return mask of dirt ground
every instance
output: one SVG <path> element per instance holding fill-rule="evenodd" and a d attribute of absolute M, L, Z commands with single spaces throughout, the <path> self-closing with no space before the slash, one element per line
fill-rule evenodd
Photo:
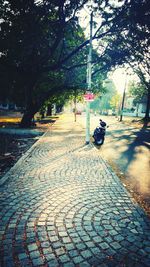
<path fill-rule="evenodd" d="M 0 147 L 0 178 L 10 169 L 25 152 L 32 146 L 37 139 L 32 137 L 26 137 L 19 135 L 19 136 L 14 135 L 14 136 L 6 134 L 7 135 L 1 134 L 0 135 L 1 143 L 2 144 Z"/>
<path fill-rule="evenodd" d="M 36 122 L 36 126 L 31 128 L 33 129 L 32 130 L 36 129 L 37 133 L 37 135 L 36 135 L 29 131 L 24 133 L 20 133 L 19 128 L 19 124 L 20 118 L 17 116 L 12 118 L 11 114 L 11 119 L 1 116 L 0 119 L 0 128 L 11 129 L 15 129 L 17 133 L 13 134 L 0 132 L 0 141 L 1 139 L 0 146 L 0 180 L 4 175 L 10 168 L 14 166 L 14 165 L 22 155 L 24 155 L 27 150 L 36 142 L 45 131 L 49 128 L 50 124 L 54 123 L 55 119 L 49 118 L 44 119 L 40 121 Z"/>
<path fill-rule="evenodd" d="M 150 217 L 150 192 L 146 194 L 147 193 L 142 193 L 139 189 L 137 185 L 135 184 L 134 180 L 128 179 L 118 168 L 114 162 L 108 160 L 108 162 L 113 170 L 117 175 L 120 179 L 127 190 L 131 195 L 135 201 L 136 202 L 143 208 L 149 217 Z"/>

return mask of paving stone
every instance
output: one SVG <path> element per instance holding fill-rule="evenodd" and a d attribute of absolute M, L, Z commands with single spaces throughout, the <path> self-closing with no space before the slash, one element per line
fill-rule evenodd
<path fill-rule="evenodd" d="M 90 232 L 89 233 L 90 237 L 97 237 L 97 233 L 94 231 Z"/>
<path fill-rule="evenodd" d="M 110 225 L 106 225 L 108 224 L 104 225 L 104 228 L 107 230 L 112 230 L 114 228 Z"/>
<path fill-rule="evenodd" d="M 50 243 L 48 242 L 41 242 L 41 247 L 44 248 L 49 248 L 50 247 Z"/>
<path fill-rule="evenodd" d="M 39 266 L 43 264 L 44 264 L 44 262 L 42 258 L 35 258 L 37 259 L 32 259 L 33 265 L 33 266 L 37 267 L 35 266 Z"/>
<path fill-rule="evenodd" d="M 144 260 L 143 258 L 143 265 L 146 265 L 144 266 L 149 267 L 150 265 L 150 259 L 145 258 Z"/>
<path fill-rule="evenodd" d="M 82 250 L 86 248 L 86 245 L 83 243 L 78 243 L 80 244 L 76 244 L 76 247 L 80 250 Z"/>
<path fill-rule="evenodd" d="M 136 243 L 134 243 L 129 246 L 131 247 L 129 247 L 131 252 L 137 252 L 139 248 L 136 246 Z"/>
<path fill-rule="evenodd" d="M 63 243 L 58 242 L 54 242 L 53 241 L 52 246 L 54 249 L 61 248 L 62 244 Z"/>
<path fill-rule="evenodd" d="M 84 146 L 85 143 L 83 130 L 79 124 L 68 118 L 64 117 L 56 122 L 50 130 L 42 136 L 26 156 L 16 163 L 13 169 L 8 172 L 10 179 L 1 186 L 0 203 L 0 208 L 2 212 L 2 219 L 0 223 L 0 229 L 1 263 L 5 263 L 5 267 L 16 267 L 12 254 L 18 256 L 20 266 L 30 267 L 44 266 L 53 267 L 86 267 L 90 266 L 94 267 L 98 266 L 103 267 L 121 267 L 122 261 L 127 255 L 127 267 L 149 267 L 150 255 L 150 220 L 139 206 L 134 204 L 118 178 L 113 172 L 109 166 L 100 156 L 99 152 L 92 144 Z M 28 261 L 28 252 L 33 264 Z M 42 252 L 45 258 L 42 258 Z"/>
<path fill-rule="evenodd" d="M 47 262 L 48 267 L 59 267 L 60 266 L 57 260 L 55 259 L 56 260 L 51 260 Z"/>
<path fill-rule="evenodd" d="M 79 267 L 91 267 L 91 265 L 87 262 L 85 261 L 81 263 L 80 262 Z M 68 267 L 70 267 L 69 265 Z"/>
<path fill-rule="evenodd" d="M 67 231 L 60 231 L 59 234 L 60 236 L 65 238 L 66 237 L 68 236 L 66 232 Z"/>
<path fill-rule="evenodd" d="M 20 261 L 29 257 L 28 256 L 26 253 L 22 253 L 18 255 L 18 257 Z"/>
<path fill-rule="evenodd" d="M 112 237 L 108 236 L 106 236 L 104 240 L 105 241 L 109 244 L 112 242 L 113 242 L 113 241 Z"/>
<path fill-rule="evenodd" d="M 118 232 L 114 230 L 110 230 L 109 233 L 111 236 L 114 236 L 118 234 Z"/>
<path fill-rule="evenodd" d="M 150 256 L 150 247 L 145 247 L 145 251 L 148 253 L 149 253 Z"/>
<path fill-rule="evenodd" d="M 14 264 L 13 259 L 5 259 L 4 257 L 4 266 L 7 267 L 14 267 L 15 266 L 15 262 Z"/>
<path fill-rule="evenodd" d="M 120 249 L 121 247 L 121 246 L 118 242 L 115 242 L 111 243 L 111 246 L 116 250 Z"/>
<path fill-rule="evenodd" d="M 71 250 L 67 253 L 69 254 L 71 258 L 78 256 L 79 256 L 79 254 L 77 250 Z"/>
<path fill-rule="evenodd" d="M 83 240 L 82 239 L 78 237 L 79 238 L 74 238 L 72 239 L 74 244 L 77 244 L 83 242 Z M 89 238 L 88 239 L 89 241 Z M 69 243 L 69 242 L 68 241 L 68 243 Z"/>
<path fill-rule="evenodd" d="M 105 254 L 106 253 L 110 256 L 108 257 L 112 257 L 118 252 L 110 247 L 109 248 L 105 250 Z M 123 253 L 124 255 L 124 252 Z"/>
<path fill-rule="evenodd" d="M 90 249 L 93 254 L 97 254 L 101 253 L 101 250 L 100 249 L 96 247 L 93 247 Z"/>
<path fill-rule="evenodd" d="M 63 263 L 70 262 L 70 258 L 66 255 L 61 255 L 60 257 L 59 255 L 59 260 Z"/>
<path fill-rule="evenodd" d="M 86 242 L 86 246 L 89 248 L 91 248 L 95 247 L 95 244 L 94 243 L 89 241 L 90 242 Z"/>
<path fill-rule="evenodd" d="M 61 248 L 55 249 L 56 254 L 59 256 L 65 254 L 65 251 L 63 247 L 59 247 Z"/>
<path fill-rule="evenodd" d="M 30 257 L 33 259 L 41 257 L 40 256 L 40 252 L 37 250 L 35 251 L 30 252 Z"/>
<path fill-rule="evenodd" d="M 92 256 L 92 252 L 91 254 L 90 250 L 83 250 L 85 251 L 81 251 L 81 255 L 86 259 L 91 257 Z"/>
<path fill-rule="evenodd" d="M 29 251 L 33 251 L 38 249 L 38 247 L 36 243 L 35 243 L 28 245 L 28 249 Z"/>
<path fill-rule="evenodd" d="M 114 235 L 114 240 L 119 241 L 119 242 L 125 239 L 124 238 L 124 237 L 120 235 L 116 235 L 115 237 Z"/>
<path fill-rule="evenodd" d="M 83 257 L 79 256 L 75 257 L 72 259 L 73 261 L 76 265 L 81 263 L 82 261 L 83 263 Z"/>
<path fill-rule="evenodd" d="M 24 247 L 20 244 L 19 243 L 17 244 L 13 247 L 15 254 L 19 254 L 24 253 Z M 7 246 L 6 249 L 7 251 Z M 5 248 L 4 247 L 4 249 L 5 249 Z"/>
<path fill-rule="evenodd" d="M 93 238 L 94 241 L 98 243 L 100 243 L 104 240 L 99 236 L 97 236 Z"/>
<path fill-rule="evenodd" d="M 75 249 L 75 245 L 73 243 L 68 243 L 70 244 L 66 244 L 65 247 L 68 251 Z M 79 244 L 76 245 L 78 247 Z M 84 247 L 85 247 L 85 246 L 84 245 Z"/>
<path fill-rule="evenodd" d="M 21 262 L 20 263 L 21 267 L 32 267 L 32 266 L 28 259 L 23 259 L 19 261 Z"/>
<path fill-rule="evenodd" d="M 93 257 L 89 259 L 88 258 L 88 262 L 90 265 L 95 267 L 96 266 L 102 266 L 102 265 L 104 261 L 105 257 L 102 253 L 101 255 L 96 256 L 98 257 Z"/>
<path fill-rule="evenodd" d="M 103 242 L 99 244 L 99 248 L 100 247 L 104 250 L 110 247 L 109 246 L 109 245 L 105 242 Z"/>
<path fill-rule="evenodd" d="M 45 254 L 46 260 L 49 261 L 57 259 L 56 258 L 56 256 L 52 253 L 47 253 L 49 254 Z"/>
<path fill-rule="evenodd" d="M 88 236 L 82 236 L 81 239 L 85 242 L 90 241 L 90 237 Z"/>
<path fill-rule="evenodd" d="M 69 263 L 65 263 L 64 262 L 63 267 L 75 267 L 75 264 L 70 262 Z"/>

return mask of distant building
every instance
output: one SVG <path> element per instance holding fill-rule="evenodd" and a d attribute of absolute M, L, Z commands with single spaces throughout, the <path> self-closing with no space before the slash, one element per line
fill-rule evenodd
<path fill-rule="evenodd" d="M 21 107 L 19 107 L 15 104 L 10 102 L 0 102 L 0 110 L 5 110 L 10 111 L 8 110 L 13 111 L 20 111 L 21 109 Z"/>
<path fill-rule="evenodd" d="M 132 96 L 128 95 L 126 95 L 124 105 L 124 114 L 134 116 L 142 116 L 143 118 L 145 111 L 146 113 L 146 97 L 144 97 L 138 102 L 134 100 L 136 99 Z"/>

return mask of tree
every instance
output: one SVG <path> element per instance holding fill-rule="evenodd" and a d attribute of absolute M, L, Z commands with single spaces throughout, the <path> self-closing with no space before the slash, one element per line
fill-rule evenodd
<path fill-rule="evenodd" d="M 120 24 L 118 24 L 118 30 L 121 26 L 122 29 L 117 36 L 113 35 L 113 37 L 107 36 L 107 41 L 108 45 L 106 54 L 109 61 L 113 61 L 116 65 L 120 65 L 126 63 L 128 63 L 134 71 L 139 77 L 142 85 L 145 91 L 145 95 L 147 96 L 147 106 L 145 116 L 146 119 L 149 119 L 150 99 L 150 66 L 149 61 L 150 57 L 149 56 L 150 48 L 149 44 L 150 30 L 150 24 L 149 20 L 150 12 L 150 6 L 148 0 L 134 0 L 129 2 L 128 7 L 125 12 L 122 13 L 122 18 L 120 18 Z"/>
<path fill-rule="evenodd" d="M 146 103 L 146 90 L 144 85 L 139 82 L 136 82 L 132 81 L 129 85 L 129 94 L 134 97 L 133 103 L 137 106 L 137 117 L 138 115 L 138 108 L 140 103 Z"/>
<path fill-rule="evenodd" d="M 134 69 L 134 70 L 139 77 L 141 82 L 141 83 L 140 87 L 138 84 L 139 90 L 140 92 L 145 91 L 145 95 L 147 96 L 147 104 L 145 116 L 145 119 L 149 119 L 150 103 L 150 66 L 149 62 L 150 58 L 150 48 L 149 44 L 150 38 L 150 24 L 149 20 L 150 12 L 150 6 L 149 1 L 145 0 L 141 0 L 143 1 L 135 1 L 135 7 L 131 9 L 131 14 L 133 17 L 133 25 L 131 29 L 132 30 L 132 34 L 134 38 L 131 38 L 131 40 L 129 44 L 129 50 L 130 48 L 133 53 L 134 52 L 132 55 L 132 60 L 130 64 Z M 133 51 L 133 47 L 134 47 L 134 51 Z"/>
<path fill-rule="evenodd" d="M 145 87 L 139 82 L 131 81 L 133 82 L 130 82 L 128 86 L 129 88 L 129 94 L 135 98 L 133 99 L 137 102 L 141 101 L 143 97 L 144 97 L 146 93 L 145 91 Z"/>
<path fill-rule="evenodd" d="M 120 99 L 120 95 L 116 92 L 117 93 L 113 96 L 112 97 L 110 101 L 110 106 L 115 113 L 117 112 L 115 111 L 119 111 L 118 110 Z"/>
<path fill-rule="evenodd" d="M 68 71 L 72 70 L 79 73 L 78 67 L 84 72 L 86 67 L 87 55 L 87 50 L 89 42 L 85 37 L 79 23 L 77 16 L 77 12 L 89 2 L 85 0 L 73 1 L 64 0 L 60 1 L 52 0 L 37 1 L 31 0 L 8 1 L 2 0 L 0 4 L 1 26 L 1 30 L 0 34 L 1 40 L 0 46 L 1 50 L 0 65 L 0 70 L 5 75 L 1 75 L 3 82 L 3 88 L 7 88 L 7 93 L 2 96 L 8 95 L 19 100 L 21 103 L 25 102 L 25 113 L 22 120 L 22 126 L 30 126 L 32 118 L 47 99 L 52 96 L 58 91 L 72 88 L 72 85 L 68 84 Z M 93 78 L 100 72 L 104 72 L 108 71 L 114 66 L 119 65 L 132 58 L 129 49 L 125 49 L 124 42 L 120 43 L 119 50 L 117 44 L 118 34 L 125 39 L 126 33 L 128 33 L 131 41 L 134 36 L 143 42 L 141 31 L 137 34 L 134 30 L 140 27 L 136 25 L 142 25 L 137 19 L 137 15 L 132 19 L 134 13 L 139 14 L 140 7 L 143 7 L 145 2 L 148 3 L 147 1 L 131 0 L 118 1 L 106 0 L 101 1 L 93 0 L 94 12 L 100 15 L 100 22 L 93 36 L 93 40 L 98 40 L 98 53 L 93 56 Z M 148 25 L 148 20 L 146 19 L 145 25 Z M 140 49 L 140 44 L 137 48 Z"/>
<path fill-rule="evenodd" d="M 99 108 L 100 112 L 108 112 L 109 108 L 110 110 L 111 108 L 110 102 L 112 98 L 116 93 L 116 91 L 113 81 L 110 79 L 108 79 L 104 82 L 105 90 L 101 96 L 100 102 L 100 106 Z"/>
<path fill-rule="evenodd" d="M 0 8 L 2 20 L 1 21 L 1 42 L 0 46 L 1 48 L 0 69 L 5 75 L 3 79 L 3 89 L 8 88 L 7 93 L 2 96 L 12 98 L 25 106 L 25 113 L 22 120 L 22 126 L 30 126 L 33 115 L 38 111 L 48 97 L 49 98 L 56 91 L 67 86 L 65 83 L 66 75 L 66 71 L 60 68 L 62 58 L 67 55 L 69 49 L 66 45 L 67 43 L 75 45 L 80 41 L 84 42 L 84 36 L 80 28 L 76 19 L 76 9 L 80 9 L 85 1 L 73 1 L 67 4 L 67 1 L 37 1 L 30 0 L 26 1 L 2 1 Z M 5 79 L 8 75 L 9 80 Z"/>

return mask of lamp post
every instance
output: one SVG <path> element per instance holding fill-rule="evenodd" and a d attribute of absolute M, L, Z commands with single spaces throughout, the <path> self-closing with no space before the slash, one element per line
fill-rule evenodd
<path fill-rule="evenodd" d="M 87 88 L 88 86 L 87 90 L 87 94 L 90 93 L 91 89 L 91 82 L 92 66 L 92 30 L 93 16 L 93 12 L 91 13 L 90 24 L 90 37 L 89 50 L 87 66 Z M 86 103 L 86 144 L 89 144 L 90 140 L 90 103 L 88 100 Z"/>
<path fill-rule="evenodd" d="M 125 98 L 125 96 L 127 84 L 127 72 L 125 76 L 125 81 L 123 93 L 122 101 L 120 115 L 120 121 L 119 119 L 120 123 L 122 121 L 123 113 Z"/>

